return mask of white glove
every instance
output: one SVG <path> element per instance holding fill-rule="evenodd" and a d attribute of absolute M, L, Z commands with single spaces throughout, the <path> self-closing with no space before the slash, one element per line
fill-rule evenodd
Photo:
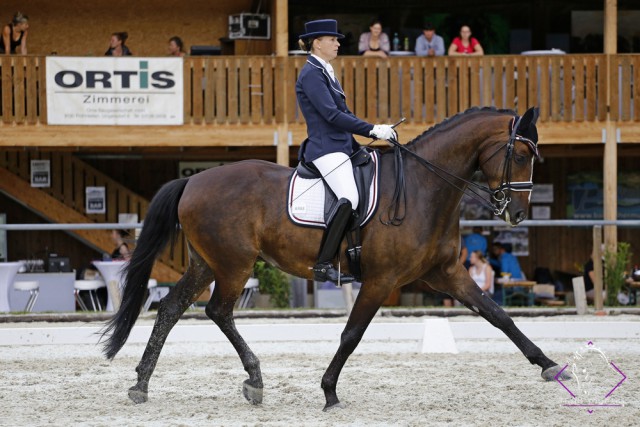
<path fill-rule="evenodd" d="M 371 136 L 377 139 L 388 140 L 392 140 L 397 141 L 397 134 L 391 125 L 374 125 L 373 129 L 370 132 L 370 136 Z"/>

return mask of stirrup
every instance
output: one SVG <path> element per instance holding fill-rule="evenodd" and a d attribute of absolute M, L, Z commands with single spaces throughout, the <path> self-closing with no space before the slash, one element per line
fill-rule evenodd
<path fill-rule="evenodd" d="M 318 263 L 313 267 L 314 275 L 314 280 L 319 282 L 323 282 L 330 281 L 336 284 L 349 283 L 356 281 L 353 276 L 345 274 L 341 274 L 330 262 L 326 262 L 324 263 Z"/>

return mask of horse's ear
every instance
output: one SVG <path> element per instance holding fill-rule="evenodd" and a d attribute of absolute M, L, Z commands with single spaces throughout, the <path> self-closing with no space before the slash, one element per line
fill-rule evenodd
<path fill-rule="evenodd" d="M 522 117 L 519 124 L 518 129 L 518 133 L 534 142 L 538 141 L 537 129 L 535 125 L 537 120 L 539 116 L 539 108 L 533 107 L 528 109 Z"/>

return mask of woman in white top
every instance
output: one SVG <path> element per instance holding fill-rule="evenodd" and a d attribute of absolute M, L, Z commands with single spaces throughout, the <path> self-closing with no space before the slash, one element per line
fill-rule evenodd
<path fill-rule="evenodd" d="M 493 270 L 492 268 L 483 255 L 482 251 L 477 250 L 472 252 L 470 256 L 470 263 L 469 272 L 471 277 L 483 291 L 492 295 L 494 294 Z"/>

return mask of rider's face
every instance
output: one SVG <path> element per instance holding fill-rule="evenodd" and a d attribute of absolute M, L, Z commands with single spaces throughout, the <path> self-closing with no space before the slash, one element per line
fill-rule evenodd
<path fill-rule="evenodd" d="M 323 36 L 314 40 L 313 44 L 314 50 L 312 52 L 324 60 L 324 61 L 329 62 L 336 58 L 338 54 L 338 49 L 340 44 L 337 37 L 331 36 Z"/>

